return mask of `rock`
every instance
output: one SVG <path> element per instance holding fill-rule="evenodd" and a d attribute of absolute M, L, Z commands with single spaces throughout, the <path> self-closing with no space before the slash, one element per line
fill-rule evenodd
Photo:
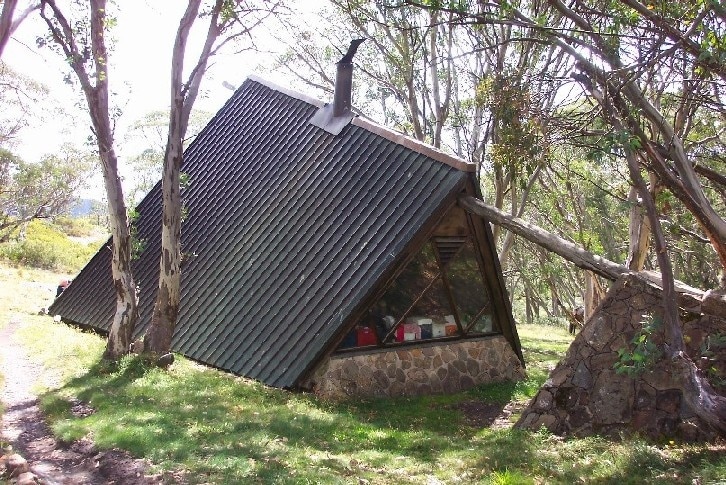
<path fill-rule="evenodd" d="M 699 428 L 694 423 L 688 422 L 681 422 L 677 428 L 678 435 L 683 441 L 690 442 L 694 442 L 698 440 L 700 432 Z"/>
<path fill-rule="evenodd" d="M 542 389 L 537 396 L 535 400 L 534 408 L 540 411 L 544 411 L 548 410 L 551 406 L 553 401 L 553 397 L 551 393 Z"/>
<path fill-rule="evenodd" d="M 708 290 L 704 295 L 701 304 L 701 311 L 705 314 L 726 318 L 726 290 L 720 289 L 716 289 L 714 290 Z"/>
<path fill-rule="evenodd" d="M 31 472 L 24 472 L 17 477 L 14 481 L 15 485 L 35 485 L 40 482 L 38 482 L 36 475 Z"/>
<path fill-rule="evenodd" d="M 558 365 L 550 374 L 548 381 L 545 383 L 545 387 L 557 387 L 561 385 L 569 378 L 571 371 L 569 367 L 562 365 Z"/>
<path fill-rule="evenodd" d="M 630 347 L 631 339 L 642 331 L 643 313 L 659 317 L 662 313 L 661 293 L 659 289 L 630 276 L 616 282 L 587 325 L 575 339 L 565 357 L 552 372 L 544 385 L 522 415 L 515 427 L 535 429 L 544 424 L 551 432 L 583 436 L 595 432 L 616 437 L 627 431 L 640 433 L 652 439 L 674 437 L 686 441 L 708 440 L 714 433 L 696 418 L 694 412 L 685 402 L 678 383 L 679 374 L 672 361 L 656 355 L 656 361 L 641 373 L 631 374 L 618 374 L 613 367 L 618 360 L 617 350 Z M 706 336 L 726 331 L 726 320 L 716 315 L 726 315 L 726 288 L 711 291 L 704 299 L 705 307 L 713 313 L 709 316 L 693 317 L 684 321 L 684 334 L 689 354 L 695 361 L 701 357 L 702 348 L 707 345 Z M 726 369 L 726 350 L 723 354 L 715 347 L 703 362 L 701 368 Z M 653 333 L 654 342 L 663 342 L 662 329 Z M 549 395 L 555 398 L 550 407 Z"/>
<path fill-rule="evenodd" d="M 553 415 L 549 414 L 542 414 L 536 422 L 534 426 L 535 429 L 540 429 L 538 428 L 544 427 L 548 429 L 549 431 L 553 431 L 557 422 L 557 418 Z"/>
<path fill-rule="evenodd" d="M 132 343 L 131 348 L 131 352 L 137 355 L 139 355 L 143 353 L 144 349 L 144 341 L 142 336 Z"/>
<path fill-rule="evenodd" d="M 664 411 L 670 414 L 677 414 L 681 407 L 681 402 L 682 394 L 680 390 L 672 389 L 671 390 L 659 391 L 657 394 L 656 409 Z"/>
<path fill-rule="evenodd" d="M 12 477 L 17 477 L 29 470 L 28 462 L 20 454 L 15 453 L 5 457 L 5 463 L 7 470 L 8 475 Z"/>
<path fill-rule="evenodd" d="M 592 386 L 593 380 L 592 374 L 588 368 L 583 359 L 578 365 L 573 376 L 572 381 L 574 385 L 584 389 L 588 389 Z"/>
<path fill-rule="evenodd" d="M 163 355 L 157 360 L 157 365 L 162 368 L 166 368 L 170 366 L 174 361 L 174 356 L 172 353 L 168 353 Z"/>

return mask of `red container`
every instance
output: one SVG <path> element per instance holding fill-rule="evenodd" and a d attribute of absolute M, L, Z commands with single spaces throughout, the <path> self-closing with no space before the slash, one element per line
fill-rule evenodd
<path fill-rule="evenodd" d="M 403 323 L 396 328 L 396 332 L 395 339 L 398 342 L 402 342 L 404 339 L 404 330 Z"/>
<path fill-rule="evenodd" d="M 357 329 L 357 346 L 362 346 L 375 345 L 377 344 L 375 332 L 371 328 L 367 327 L 361 327 Z"/>
<path fill-rule="evenodd" d="M 453 336 L 458 334 L 458 328 L 456 324 L 446 324 L 445 329 L 446 336 Z"/>
<path fill-rule="evenodd" d="M 417 324 L 407 324 L 409 323 L 399 325 L 396 330 L 396 341 L 399 342 L 415 340 L 421 340 L 421 327 Z"/>

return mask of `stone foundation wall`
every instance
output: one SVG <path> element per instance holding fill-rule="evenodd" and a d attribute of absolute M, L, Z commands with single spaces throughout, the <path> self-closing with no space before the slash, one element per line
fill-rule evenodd
<path fill-rule="evenodd" d="M 662 315 L 660 290 L 632 277 L 625 277 L 616 283 L 570 347 L 566 356 L 550 374 L 549 378 L 525 410 L 516 426 L 531 429 L 538 429 L 543 426 L 555 434 L 584 436 L 595 433 L 609 435 L 637 432 L 655 439 L 670 437 L 690 441 L 713 438 L 712 430 L 698 419 L 693 411 L 686 403 L 666 359 L 662 359 L 640 374 L 630 375 L 616 372 L 613 365 L 619 361 L 618 350 L 630 348 L 631 340 L 641 331 L 644 315 Z M 700 351 L 708 335 L 726 332 L 726 322 L 706 316 L 693 318 L 685 323 L 683 329 L 689 355 L 698 362 L 703 361 Z M 712 367 L 721 365 L 726 353 L 706 365 Z M 662 343 L 662 332 L 657 332 L 652 336 L 657 344 Z"/>
<path fill-rule="evenodd" d="M 521 380 L 525 374 L 522 365 L 503 336 L 495 336 L 474 340 L 468 340 L 445 343 L 432 343 L 414 347 L 403 347 L 370 351 L 363 353 L 334 355 L 322 363 L 307 386 L 322 396 L 332 398 L 348 396 L 410 396 L 437 393 L 451 393 L 467 389 L 480 384 L 508 380 Z"/>

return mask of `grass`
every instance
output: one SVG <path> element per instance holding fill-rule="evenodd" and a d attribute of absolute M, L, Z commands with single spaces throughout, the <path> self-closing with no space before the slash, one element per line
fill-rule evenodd
<path fill-rule="evenodd" d="M 0 331 L 11 321 L 19 322 L 21 321 L 28 325 L 36 325 L 40 326 L 47 322 L 47 318 L 38 314 L 42 307 L 46 307 L 52 302 L 60 276 L 56 273 L 48 271 L 18 267 L 10 267 L 0 263 Z M 4 385 L 5 378 L 0 372 L 0 386 Z M 0 400 L 0 412 L 3 412 L 3 404 Z M 0 340 L 0 345 L 7 345 L 5 341 Z"/>
<path fill-rule="evenodd" d="M 209 369 L 179 357 L 168 372 L 146 367 L 139 359 L 127 358 L 114 366 L 99 362 L 104 343 L 100 338 L 53 322 L 49 319 L 18 310 L 23 320 L 21 338 L 55 378 L 41 400 L 54 430 L 64 441 L 89 436 L 102 448 L 119 447 L 151 460 L 157 469 L 183 472 L 190 483 L 448 483 L 518 484 L 537 483 L 718 483 L 726 474 L 726 454 L 723 447 L 673 443 L 657 445 L 630 438 L 615 442 L 596 437 L 564 440 L 543 431 L 535 433 L 508 429 L 473 427 L 456 404 L 477 401 L 502 404 L 531 397 L 567 348 L 571 338 L 563 330 L 537 326 L 519 326 L 530 377 L 521 383 L 484 386 L 454 395 L 412 398 L 324 401 L 309 395 L 290 393 Z M 71 415 L 69 402 L 77 398 L 91 405 L 96 412 L 84 418 Z"/>

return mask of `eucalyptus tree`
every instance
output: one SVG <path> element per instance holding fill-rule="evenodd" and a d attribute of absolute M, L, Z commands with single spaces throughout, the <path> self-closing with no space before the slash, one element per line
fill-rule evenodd
<path fill-rule="evenodd" d="M 90 155 L 66 144 L 59 153 L 46 155 L 38 162 L 28 163 L 4 149 L 0 149 L 0 243 L 10 238 L 15 230 L 36 219 L 51 219 L 66 212 L 77 199 L 77 194 L 85 185 L 92 172 L 91 168 L 95 161 Z"/>
<path fill-rule="evenodd" d="M 278 64 L 308 86 L 332 95 L 334 78 L 330 73 L 331 68 L 341 55 L 335 47 L 347 46 L 350 36 L 367 39 L 356 54 L 356 64 L 363 74 L 355 79 L 362 93 L 356 101 L 356 105 L 364 107 L 367 113 L 421 141 L 425 141 L 436 147 L 448 144 L 447 134 L 456 82 L 468 83 L 467 79 L 458 79 L 455 68 L 457 33 L 444 14 L 403 8 L 390 9 L 383 2 L 368 1 L 331 0 L 331 10 L 320 11 L 320 32 L 314 32 L 306 25 L 293 24 L 289 26 L 293 33 L 288 52 L 280 57 Z"/>
<path fill-rule="evenodd" d="M 277 1 L 264 1 L 251 5 L 241 0 L 215 0 L 208 4 L 198 0 L 189 0 L 178 27 L 172 53 L 169 125 L 164 157 L 162 179 L 162 211 L 160 272 L 158 290 L 150 325 L 144 338 L 144 350 L 152 355 L 160 355 L 169 351 L 179 309 L 181 273 L 181 224 L 182 214 L 180 186 L 180 172 L 184 142 L 192 109 L 211 58 L 226 46 L 233 44 L 244 39 L 252 39 L 252 31 L 266 19 L 279 11 L 281 4 Z M 189 71 L 185 73 L 185 66 L 187 43 L 192 28 L 199 19 L 206 23 L 206 35 L 200 52 Z"/>
<path fill-rule="evenodd" d="M 19 26 L 33 11 L 39 8 L 39 2 L 35 1 L 30 2 L 22 11 L 16 12 L 18 0 L 4 0 L 2 3 L 2 10 L 0 10 L 0 58 L 1 58 L 8 41 Z"/>
<path fill-rule="evenodd" d="M 48 110 L 52 103 L 47 98 L 48 90 L 46 86 L 18 72 L 4 62 L 0 61 L 0 104 L 3 108 L 0 118 L 0 146 L 8 150 L 14 145 L 21 130 L 29 125 L 31 119 L 43 118 L 38 106 L 42 104 L 44 110 Z"/>
<path fill-rule="evenodd" d="M 133 171 L 131 186 L 128 191 L 127 196 L 130 206 L 135 204 L 159 182 L 162 171 L 165 147 L 168 135 L 169 121 L 169 113 L 165 111 L 153 111 L 146 114 L 131 125 L 124 140 L 127 145 L 144 147 L 129 160 L 129 164 Z M 206 125 L 214 114 L 203 110 L 192 110 L 188 124 L 187 135 L 182 143 L 186 148 L 196 136 Z"/>
<path fill-rule="evenodd" d="M 109 101 L 109 59 L 106 38 L 107 29 L 114 23 L 114 18 L 108 12 L 106 0 L 90 0 L 86 3 L 79 0 L 58 5 L 55 0 L 40 0 L 40 14 L 49 29 L 48 37 L 38 38 L 39 46 L 54 47 L 68 62 L 85 96 L 102 169 L 107 200 L 112 241 L 112 256 L 111 260 L 113 283 L 116 299 L 116 308 L 103 358 L 118 359 L 129 351 L 132 336 L 138 317 L 136 288 L 131 267 L 131 252 L 132 240 L 122 186 L 118 171 L 118 162 L 114 142 L 114 134 Z"/>
<path fill-rule="evenodd" d="M 712 247 L 722 267 L 726 271 L 726 221 L 716 208 L 724 201 L 711 198 L 703 183 L 721 185 L 723 177 L 715 162 L 723 157 L 724 90 L 726 86 L 726 12 L 719 2 L 706 0 L 687 2 L 612 0 L 596 2 L 590 0 L 548 1 L 556 21 L 550 23 L 533 14 L 531 4 L 516 6 L 509 2 L 493 0 L 470 7 L 464 2 L 455 2 L 448 11 L 457 11 L 463 21 L 486 25 L 512 24 L 528 26 L 539 31 L 545 41 L 564 53 L 576 63 L 572 78 L 577 81 L 607 127 L 601 134 L 603 144 L 624 163 L 650 222 L 657 261 L 662 273 L 667 353 L 682 382 L 685 398 L 703 419 L 722 431 L 726 431 L 726 399 L 715 394 L 699 375 L 696 366 L 685 354 L 677 307 L 672 266 L 656 203 L 642 172 L 646 170 L 685 206 Z M 698 112 L 715 114 L 716 125 L 712 137 L 699 137 L 695 129 Z M 699 148 L 710 147 L 712 157 L 699 157 Z M 582 136 L 593 136 L 589 126 L 583 126 Z M 441 7 L 441 2 L 434 2 L 437 9 Z M 667 104 L 668 96 L 675 101 Z"/>
<path fill-rule="evenodd" d="M 538 35 L 537 30 L 511 25 L 476 26 L 460 22 L 459 15 L 452 11 L 421 10 L 400 5 L 395 2 L 332 0 L 332 11 L 324 14 L 322 24 L 326 26 L 320 34 L 311 32 L 304 26 L 292 26 L 294 33 L 293 45 L 278 63 L 309 86 L 331 93 L 334 81 L 328 70 L 337 55 L 330 45 L 347 45 L 346 38 L 350 36 L 367 38 L 355 60 L 362 73 L 358 82 L 363 94 L 356 102 L 365 109 L 365 113 L 412 136 L 477 164 L 479 175 L 487 196 L 499 208 L 505 208 L 515 215 L 522 215 L 528 205 L 528 193 L 535 184 L 546 159 L 551 128 L 540 121 L 551 118 L 542 114 L 554 109 L 557 90 L 568 59 L 551 46 L 517 42 L 518 38 Z M 502 234 L 500 257 L 505 266 L 514 240 L 511 234 Z M 495 228 L 495 237 L 499 240 L 499 229 Z M 547 74 L 534 76 L 535 71 Z"/>

